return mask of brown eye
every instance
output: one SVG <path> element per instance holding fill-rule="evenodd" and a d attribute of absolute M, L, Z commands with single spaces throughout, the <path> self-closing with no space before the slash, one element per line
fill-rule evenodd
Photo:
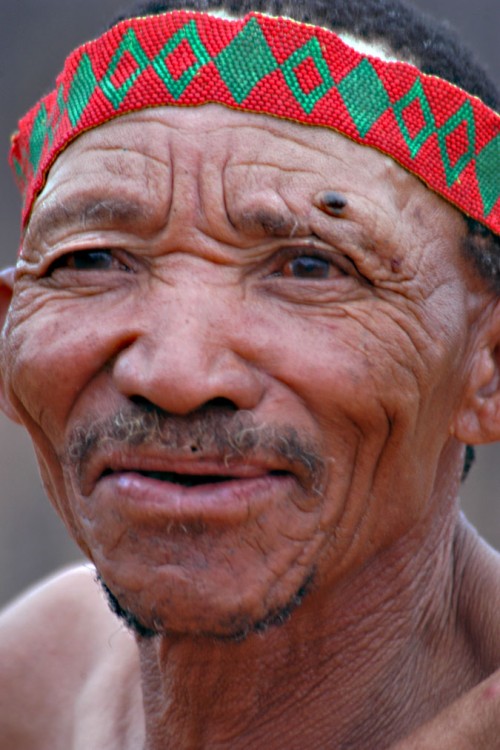
<path fill-rule="evenodd" d="M 324 279 L 329 278 L 332 270 L 332 264 L 327 260 L 321 257 L 315 256 L 302 255 L 287 261 L 283 268 L 283 276 L 304 279 Z"/>

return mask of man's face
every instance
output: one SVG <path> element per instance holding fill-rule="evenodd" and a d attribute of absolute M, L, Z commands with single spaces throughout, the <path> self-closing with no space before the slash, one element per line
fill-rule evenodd
<path fill-rule="evenodd" d="M 9 400 L 33 437 L 47 490 L 78 543 L 94 562 L 110 589 L 146 626 L 182 632 L 236 633 L 282 610 L 313 575 L 319 593 L 393 543 L 430 513 L 435 478 L 449 460 L 450 430 L 468 365 L 467 332 L 474 315 L 460 253 L 462 222 L 458 214 L 390 160 L 330 132 L 207 106 L 191 110 L 150 110 L 123 117 L 82 136 L 58 158 L 32 214 L 4 336 L 4 374 Z M 324 192 L 339 192 L 347 201 L 344 209 L 329 211 Z"/>

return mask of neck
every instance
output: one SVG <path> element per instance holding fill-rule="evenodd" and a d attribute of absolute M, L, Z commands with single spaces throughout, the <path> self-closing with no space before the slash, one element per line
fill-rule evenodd
<path fill-rule="evenodd" d="M 481 678 L 472 651 L 456 622 L 459 571 L 467 554 L 468 535 L 457 515 L 447 511 L 442 518 L 415 530 L 336 586 L 314 589 L 289 621 L 262 634 L 253 634 L 241 643 L 189 637 L 161 638 L 139 642 L 146 718 L 147 750 L 210 748 L 289 747 L 386 747 L 412 730 Z"/>

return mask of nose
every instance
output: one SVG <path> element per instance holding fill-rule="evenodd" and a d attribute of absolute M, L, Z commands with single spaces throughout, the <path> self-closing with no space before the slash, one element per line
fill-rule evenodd
<path fill-rule="evenodd" d="M 148 299 L 142 306 L 139 324 L 135 321 L 135 335 L 115 357 L 112 370 L 114 384 L 120 393 L 130 399 L 143 399 L 172 414 L 185 415 L 212 403 L 224 403 L 228 408 L 253 410 L 263 398 L 264 378 L 247 345 L 243 326 L 239 327 L 234 311 L 222 302 L 215 303 L 213 295 L 206 301 L 198 288 L 190 295 L 186 293 L 171 300 Z"/>

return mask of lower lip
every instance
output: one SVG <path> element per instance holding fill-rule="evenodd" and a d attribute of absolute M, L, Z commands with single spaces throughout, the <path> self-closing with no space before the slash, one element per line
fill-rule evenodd
<path fill-rule="evenodd" d="M 101 504 L 117 505 L 121 514 L 129 516 L 131 521 L 163 518 L 170 521 L 188 522 L 192 520 L 230 524 L 241 523 L 259 515 L 272 503 L 289 494 L 296 485 L 296 481 L 292 475 L 276 475 L 268 474 L 258 477 L 243 478 L 190 487 L 185 487 L 166 481 L 150 478 L 134 472 L 124 472 L 109 475 L 101 479 L 92 493 L 93 499 Z"/>

